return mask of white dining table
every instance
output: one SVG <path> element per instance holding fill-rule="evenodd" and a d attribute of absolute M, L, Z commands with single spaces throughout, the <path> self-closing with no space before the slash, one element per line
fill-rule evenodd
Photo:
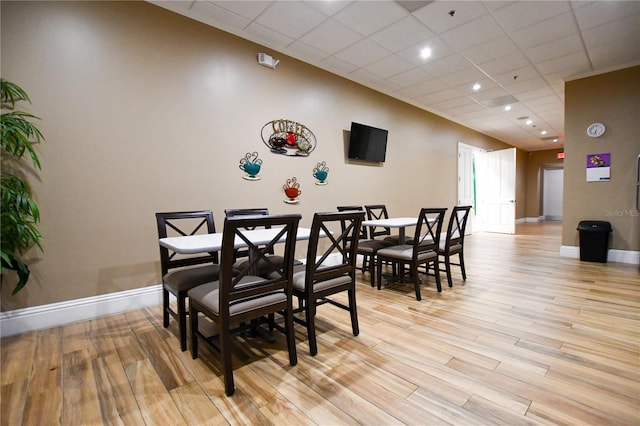
<path fill-rule="evenodd" d="M 159 244 L 177 253 L 182 254 L 213 253 L 221 250 L 223 234 L 221 231 L 216 233 L 169 237 L 159 239 Z M 268 229 L 260 229 L 244 231 L 243 234 L 253 243 L 257 245 L 266 244 L 270 243 L 275 236 L 279 233 L 282 228 L 275 227 Z M 311 228 L 298 227 L 296 236 L 296 240 L 301 241 L 310 239 Z M 236 235 L 234 248 L 241 248 L 246 247 L 246 243 Z M 287 235 L 283 235 L 280 242 L 285 242 Z"/>
<path fill-rule="evenodd" d="M 396 217 L 398 218 L 377 219 L 371 220 L 367 220 L 362 222 L 362 226 L 368 226 L 388 228 L 397 228 L 398 230 L 399 244 L 406 244 L 405 228 L 408 227 L 417 225 L 418 219 L 417 217 Z"/>

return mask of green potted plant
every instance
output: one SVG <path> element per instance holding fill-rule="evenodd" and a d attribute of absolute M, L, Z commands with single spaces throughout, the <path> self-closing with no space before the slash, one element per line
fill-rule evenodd
<path fill-rule="evenodd" d="M 31 114 L 14 109 L 17 102 L 24 101 L 30 102 L 27 93 L 15 83 L 0 78 L 0 100 L 2 112 L 0 116 L 0 137 L 2 152 L 1 195 L 1 236 L 1 266 L 0 273 L 4 274 L 7 269 L 17 272 L 18 281 L 12 294 L 17 294 L 28 282 L 30 271 L 22 256 L 26 251 L 35 246 L 42 250 L 41 242 L 42 236 L 37 227 L 40 217 L 38 206 L 31 196 L 30 188 L 21 171 L 25 166 L 23 159 L 27 154 L 36 169 L 41 169 L 40 161 L 33 145 L 45 140 L 39 129 L 30 121 L 39 118 Z"/>

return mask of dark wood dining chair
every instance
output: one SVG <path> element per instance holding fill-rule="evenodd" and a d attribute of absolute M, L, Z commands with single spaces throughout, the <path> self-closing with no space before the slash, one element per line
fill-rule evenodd
<path fill-rule="evenodd" d="M 447 208 L 422 208 L 419 215 L 412 244 L 396 245 L 381 249 L 377 252 L 377 277 L 378 289 L 381 289 L 382 275 L 382 265 L 386 261 L 398 264 L 400 271 L 404 271 L 405 266 L 409 265 L 410 275 L 413 280 L 417 300 L 421 300 L 420 279 L 418 273 L 420 265 L 427 265 L 427 270 L 430 263 L 434 264 L 434 271 L 439 271 L 439 265 L 438 250 L 444 217 Z M 441 285 L 440 274 L 436 272 L 435 276 L 438 293 L 442 291 Z"/>
<path fill-rule="evenodd" d="M 307 253 L 306 264 L 295 267 L 293 278 L 293 293 L 298 298 L 300 308 L 295 312 L 304 312 L 304 319 L 296 317 L 293 320 L 306 326 L 309 344 L 310 354 L 314 356 L 318 352 L 317 345 L 315 323 L 317 307 L 325 303 L 329 303 L 350 312 L 352 332 L 355 337 L 359 334 L 356 301 L 356 291 L 355 278 L 357 249 L 362 220 L 364 219 L 364 211 L 351 211 L 342 212 L 316 213 L 313 219 Z M 330 296 L 346 291 L 348 295 L 348 305 L 330 298 Z"/>
<path fill-rule="evenodd" d="M 186 304 L 187 292 L 194 287 L 217 279 L 219 273 L 218 252 L 190 256 L 180 255 L 162 246 L 159 246 L 162 278 L 163 308 L 163 324 L 165 328 L 169 326 L 170 316 L 178 322 L 180 343 L 182 351 L 187 350 L 187 313 Z M 199 211 L 169 212 L 156 213 L 157 228 L 159 238 L 192 235 L 203 233 L 216 233 L 212 210 L 201 210 Z M 172 309 L 170 302 L 170 294 L 176 298 L 176 310 Z"/>
<path fill-rule="evenodd" d="M 273 321 L 269 321 L 269 326 L 285 333 L 286 337 L 290 364 L 295 365 L 297 361 L 293 320 L 292 297 L 292 286 L 293 264 L 297 230 L 301 215 L 297 214 L 279 215 L 237 217 L 225 219 L 221 252 L 220 274 L 219 280 L 193 288 L 188 294 L 190 301 L 191 347 L 192 357 L 197 359 L 199 340 L 208 343 L 221 355 L 226 395 L 231 396 L 235 390 L 232 365 L 232 336 L 255 327 L 255 320 L 265 321 L 272 314 L 281 314 L 284 318 L 284 327 Z M 259 246 L 251 242 L 250 237 L 246 235 L 249 229 L 266 226 L 278 227 L 279 231 L 269 243 Z M 251 252 L 251 260 L 238 270 L 234 269 L 235 250 L 234 246 L 236 238 L 242 240 Z M 199 318 L 202 314 L 217 325 L 217 334 L 209 336 L 199 329 Z M 284 262 L 272 263 L 268 252 L 284 238 Z M 270 266 L 271 275 L 267 278 L 251 274 L 257 261 L 263 261 Z"/>
<path fill-rule="evenodd" d="M 369 227 L 369 236 L 373 239 L 383 239 L 394 245 L 400 244 L 400 240 L 398 235 L 393 235 L 390 228 L 376 227 Z M 367 220 L 371 220 L 388 219 L 389 217 L 386 205 L 382 204 L 377 204 L 373 205 L 364 205 L 367 213 Z M 408 237 L 406 243 L 410 241 Z"/>
<path fill-rule="evenodd" d="M 379 249 L 392 245 L 392 242 L 381 239 L 372 239 L 368 238 L 368 234 L 367 227 L 361 225 L 361 230 L 357 250 L 357 254 L 362 256 L 361 270 L 363 274 L 367 271 L 369 271 L 371 287 L 375 287 L 375 255 Z M 337 206 L 338 211 L 364 211 L 363 206 Z"/>
<path fill-rule="evenodd" d="M 460 266 L 463 280 L 466 280 L 466 272 L 464 260 L 464 243 L 467 220 L 472 206 L 454 206 L 448 224 L 445 238 L 441 238 L 440 244 L 438 250 L 438 255 L 443 259 L 449 288 L 452 287 L 452 282 L 451 265 Z M 458 255 L 458 263 L 452 262 L 452 256 Z"/>

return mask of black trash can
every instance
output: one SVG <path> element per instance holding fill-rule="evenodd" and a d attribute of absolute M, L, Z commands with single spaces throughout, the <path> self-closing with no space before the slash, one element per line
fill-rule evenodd
<path fill-rule="evenodd" d="M 607 261 L 609 234 L 613 231 L 610 223 L 605 221 L 581 221 L 578 226 L 580 245 L 580 260 L 583 261 L 606 263 Z"/>

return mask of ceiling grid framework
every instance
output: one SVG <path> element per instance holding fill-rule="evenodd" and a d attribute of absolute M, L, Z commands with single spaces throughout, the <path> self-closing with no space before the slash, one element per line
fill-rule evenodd
<path fill-rule="evenodd" d="M 367 1 L 318 0 L 302 1 L 214 1 L 197 0 L 193 1 L 149 1 L 154 4 L 257 43 L 356 82 L 527 151 L 549 149 L 563 146 L 564 120 L 564 82 L 640 64 L 640 1 L 399 1 L 389 0 Z M 420 52 L 429 47 L 431 55 L 424 59 Z M 482 86 L 477 91 L 471 88 L 476 83 Z M 533 122 L 528 125 L 523 117 L 527 117 Z"/>

